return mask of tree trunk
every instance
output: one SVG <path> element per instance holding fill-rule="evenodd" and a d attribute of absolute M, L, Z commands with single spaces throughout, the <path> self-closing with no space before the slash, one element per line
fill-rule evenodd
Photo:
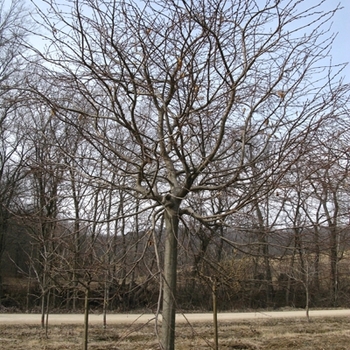
<path fill-rule="evenodd" d="M 44 329 L 45 329 L 45 298 L 46 292 L 43 291 L 41 297 L 41 328 Z"/>
<path fill-rule="evenodd" d="M 212 285 L 212 295 L 213 301 L 212 299 L 213 305 L 213 313 L 214 333 L 214 348 L 215 350 L 219 350 L 219 346 L 218 327 L 218 321 L 217 314 L 218 316 L 217 303 L 217 282 L 215 277 Z"/>
<path fill-rule="evenodd" d="M 338 297 L 338 242 L 337 231 L 336 227 L 330 227 L 331 234 L 330 241 L 331 241 L 330 246 L 330 253 L 331 275 L 331 290 L 332 302 L 334 307 L 337 307 Z"/>
<path fill-rule="evenodd" d="M 264 221 L 264 217 L 257 201 L 255 205 L 258 219 L 258 238 L 260 245 L 264 263 L 264 270 L 265 268 L 264 274 L 266 294 L 266 303 L 268 307 L 273 299 L 274 291 L 272 280 L 272 275 L 270 263 L 268 235 L 268 228 Z"/>
<path fill-rule="evenodd" d="M 294 273 L 295 252 L 295 249 L 293 249 L 292 255 L 290 263 L 288 277 L 286 291 L 285 300 L 285 304 L 286 306 L 290 306 L 290 299 L 292 284 L 292 277 Z"/>
<path fill-rule="evenodd" d="M 0 262 L 0 306 L 2 305 L 3 293 L 4 295 L 3 290 L 3 283 L 2 272 L 1 259 Z"/>
<path fill-rule="evenodd" d="M 314 235 L 315 255 L 315 264 L 314 262 L 315 269 L 314 280 L 315 294 L 316 294 L 318 298 L 320 294 L 320 252 L 321 254 L 319 239 L 319 234 L 318 227 L 319 226 L 315 225 L 314 231 Z"/>
<path fill-rule="evenodd" d="M 50 305 L 50 289 L 47 293 L 46 303 L 46 307 L 45 324 L 45 337 L 48 338 L 48 328 Z"/>
<path fill-rule="evenodd" d="M 2 257 L 4 249 L 4 239 L 6 230 L 6 226 L 4 223 L 3 215 L 0 215 L 0 306 L 2 301 L 3 295 L 3 280 L 2 275 L 3 277 L 2 261 Z"/>
<path fill-rule="evenodd" d="M 105 274 L 104 292 L 103 307 L 103 328 L 106 329 L 107 325 L 107 311 L 109 304 L 109 294 L 110 284 L 109 279 L 110 281 L 109 271 L 107 270 Z"/>
<path fill-rule="evenodd" d="M 83 341 L 83 345 L 82 349 L 85 350 L 89 349 L 88 348 L 88 335 L 89 317 L 89 297 L 90 293 L 89 286 L 87 286 L 85 290 L 85 298 L 84 317 L 84 324 Z"/>
<path fill-rule="evenodd" d="M 178 210 L 174 210 L 174 207 L 165 209 L 165 215 L 166 238 L 165 243 L 164 264 L 163 287 L 162 321 L 161 344 L 163 350 L 174 350 L 175 338 L 175 315 L 176 307 L 175 303 L 177 268 L 177 257 L 178 235 L 178 225 L 179 223 Z M 176 209 L 178 209 L 178 205 L 176 205 Z"/>
<path fill-rule="evenodd" d="M 310 299 L 310 293 L 309 289 L 310 283 L 310 271 L 308 263 L 307 262 L 307 267 L 305 271 L 305 293 L 306 303 L 305 307 L 306 311 L 306 316 L 309 323 L 310 321 L 309 309 Z"/>

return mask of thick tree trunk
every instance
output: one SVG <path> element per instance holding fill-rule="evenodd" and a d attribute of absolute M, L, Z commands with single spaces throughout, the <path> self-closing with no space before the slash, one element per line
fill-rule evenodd
<path fill-rule="evenodd" d="M 178 213 L 178 204 L 175 208 L 167 208 L 165 212 L 165 216 L 166 238 L 165 243 L 164 264 L 163 287 L 162 321 L 161 344 L 163 350 L 174 350 L 175 336 L 175 315 L 176 307 L 175 302 L 176 288 L 177 266 L 178 229 L 179 220 Z"/>

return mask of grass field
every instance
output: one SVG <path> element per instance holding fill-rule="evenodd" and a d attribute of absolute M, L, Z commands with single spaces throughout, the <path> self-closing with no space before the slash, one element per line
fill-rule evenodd
<path fill-rule="evenodd" d="M 220 350 L 263 350 L 344 350 L 350 349 L 350 318 L 341 318 L 313 318 L 309 324 L 305 319 L 267 319 L 221 322 L 219 326 Z M 0 325 L 0 349 L 5 350 L 61 350 L 65 349 L 74 350 L 82 349 L 82 326 L 76 325 L 49 326 L 47 335 L 39 326 L 29 325 Z M 105 329 L 98 325 L 90 325 L 89 350 L 149 350 L 159 349 L 154 324 L 142 325 L 112 325 Z M 213 329 L 210 323 L 198 323 L 193 325 L 179 324 L 176 331 L 176 350 L 201 349 L 213 349 Z"/>

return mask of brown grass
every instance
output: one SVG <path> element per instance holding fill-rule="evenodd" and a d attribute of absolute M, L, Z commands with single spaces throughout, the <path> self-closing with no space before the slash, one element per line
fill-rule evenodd
<path fill-rule="evenodd" d="M 350 348 L 350 330 L 348 318 L 315 318 L 309 323 L 304 319 L 273 319 L 249 320 L 230 322 L 221 322 L 219 331 L 220 343 L 220 350 L 335 350 L 345 350 Z M 15 325 L 0 325 L 0 348 L 6 350 L 32 350 L 36 349 L 49 350 L 77 350 L 82 348 L 82 325 L 72 325 L 50 326 L 47 338 L 44 331 L 39 326 L 27 325 L 23 326 Z M 97 325 L 90 325 L 89 350 L 152 350 L 159 349 L 154 325 L 149 324 L 141 326 L 112 325 L 105 329 Z M 181 324 L 177 325 L 176 350 L 186 350 L 213 349 L 213 328 L 211 324 L 205 323 L 198 323 L 191 325 Z"/>

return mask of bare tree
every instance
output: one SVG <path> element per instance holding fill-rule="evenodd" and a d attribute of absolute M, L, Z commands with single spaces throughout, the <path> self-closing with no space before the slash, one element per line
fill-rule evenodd
<path fill-rule="evenodd" d="M 55 121 L 52 120 L 52 111 L 44 106 L 33 106 L 23 119 L 22 130 L 26 132 L 26 145 L 28 156 L 26 163 L 27 174 L 26 179 L 26 193 L 22 193 L 22 203 L 21 214 L 27 224 L 27 230 L 36 248 L 33 265 L 38 283 L 41 289 L 41 301 L 42 325 L 44 328 L 45 322 L 45 317 L 48 313 L 51 292 L 54 288 L 52 272 L 56 255 L 56 251 L 60 241 L 57 234 L 57 227 L 59 215 L 61 208 L 60 204 L 62 200 L 62 196 L 60 195 L 64 169 L 62 165 L 62 156 L 57 150 L 56 146 L 53 142 L 56 133 L 60 134 L 60 129 Z"/>
<path fill-rule="evenodd" d="M 26 12 L 22 1 L 11 1 L 9 4 L 2 0 L 0 2 L 0 304 L 2 296 L 2 255 L 5 243 L 5 237 L 13 208 L 13 201 L 14 197 L 18 191 L 20 181 L 23 177 L 23 161 L 24 157 L 23 146 L 23 136 L 17 129 L 19 125 L 21 117 L 20 100 L 20 93 L 16 90 L 18 86 L 22 82 L 25 75 L 25 67 L 23 57 L 25 49 L 21 45 L 21 41 L 25 39 L 27 35 L 22 25 Z M 26 25 L 30 26 L 29 21 Z"/>
<path fill-rule="evenodd" d="M 344 249 L 348 240 L 346 227 L 348 223 L 349 208 L 347 203 L 348 201 L 348 186 L 347 181 L 349 169 L 349 158 L 347 153 L 348 145 L 344 147 L 338 138 L 347 138 L 348 130 L 337 127 L 336 123 L 332 123 L 333 129 L 329 132 L 323 132 L 320 136 L 321 149 L 319 149 L 317 163 L 312 165 L 313 172 L 309 177 L 309 186 L 312 188 L 313 198 L 318 206 L 317 215 L 309 216 L 313 224 L 316 236 L 317 238 L 321 232 L 318 231 L 328 232 L 328 239 L 327 249 L 329 253 L 331 284 L 330 293 L 332 297 L 332 302 L 335 307 L 338 303 L 339 285 L 339 272 L 338 265 L 343 256 Z"/>
<path fill-rule="evenodd" d="M 52 84 L 53 88 L 49 95 L 39 87 L 32 86 L 39 96 L 52 106 L 57 117 L 74 127 L 94 148 L 106 167 L 125 177 L 121 184 L 113 183 L 114 187 L 132 193 L 140 199 L 140 208 L 159 208 L 154 217 L 156 223 L 162 214 L 165 227 L 164 263 L 161 267 L 163 282 L 161 347 L 167 350 L 174 350 L 175 332 L 176 280 L 179 228 L 189 216 L 209 226 L 238 211 L 256 198 L 271 191 L 300 154 L 293 151 L 318 127 L 319 121 L 338 95 L 336 89 L 330 94 L 324 93 L 333 83 L 333 74 L 327 59 L 333 37 L 328 31 L 327 24 L 336 10 L 323 13 L 323 0 L 311 7 L 290 1 L 268 1 L 262 6 L 253 1 L 238 2 L 196 1 L 157 1 L 137 2 L 120 0 L 102 1 L 85 0 L 72 2 L 64 8 L 53 1 L 46 1 L 49 11 L 41 10 L 42 34 L 48 43 L 49 51 L 37 52 L 44 61 L 47 70 L 40 78 Z M 218 212 L 205 201 L 199 213 L 190 206 L 199 196 L 207 200 L 218 195 L 225 190 L 230 199 Z M 101 175 L 97 180 L 109 182 Z"/>

